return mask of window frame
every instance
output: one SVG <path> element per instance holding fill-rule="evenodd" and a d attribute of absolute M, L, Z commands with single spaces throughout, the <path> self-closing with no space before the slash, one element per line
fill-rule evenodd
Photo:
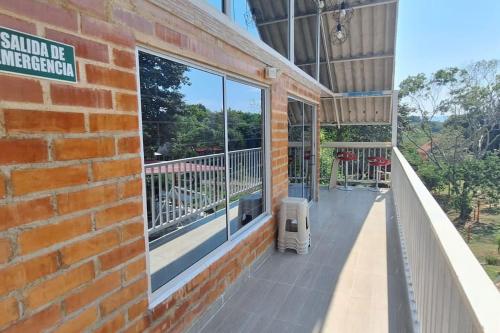
<path fill-rule="evenodd" d="M 242 76 L 228 73 L 200 63 L 161 51 L 157 51 L 148 47 L 136 46 L 135 51 L 138 103 L 138 111 L 140 140 L 141 170 L 143 206 L 146 269 L 148 277 L 148 290 L 149 308 L 152 309 L 166 299 L 207 268 L 228 253 L 237 245 L 272 218 L 271 199 L 271 139 L 270 112 L 271 108 L 270 93 L 270 86 Z M 263 112 L 263 180 L 262 191 L 264 196 L 263 201 L 264 207 L 263 212 L 250 223 L 244 226 L 231 235 L 227 214 L 226 219 L 227 240 L 200 260 L 153 292 L 151 280 L 149 239 L 147 223 L 147 205 L 144 156 L 143 141 L 143 130 L 139 59 L 139 51 L 181 64 L 219 76 L 223 77 L 223 105 L 225 137 L 224 148 L 225 157 L 227 157 L 228 151 L 226 96 L 226 81 L 229 80 L 261 89 L 264 95 Z M 226 195 L 226 201 L 230 200 Z M 228 184 L 226 181 L 226 189 Z"/>
<path fill-rule="evenodd" d="M 314 162 L 311 175 L 312 179 L 311 178 L 312 185 L 311 192 L 311 199 L 309 202 L 310 204 L 317 201 L 318 195 L 319 186 L 317 183 L 317 176 L 318 178 L 317 169 L 317 160 L 318 156 L 317 152 L 318 142 L 318 136 L 317 115 L 319 108 L 319 104 L 290 93 L 288 93 L 287 97 L 287 101 L 292 100 L 306 104 L 312 107 L 312 144 L 311 151 L 315 153 L 311 155 Z"/>

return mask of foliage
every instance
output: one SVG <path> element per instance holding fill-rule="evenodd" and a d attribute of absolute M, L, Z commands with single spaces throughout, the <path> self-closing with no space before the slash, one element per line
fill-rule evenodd
<path fill-rule="evenodd" d="M 498 170 L 500 163 L 499 151 L 500 139 L 500 78 L 497 60 L 477 62 L 465 68 L 450 68 L 439 70 L 428 77 L 423 74 L 411 76 L 401 82 L 398 126 L 400 131 L 399 143 L 403 152 L 430 190 L 439 191 L 448 186 L 451 203 L 459 213 L 460 220 L 466 220 L 472 211 L 473 201 L 486 200 L 493 204 L 498 203 L 500 187 Z M 448 117 L 444 123 L 437 122 L 436 118 L 442 115 Z"/>
<path fill-rule="evenodd" d="M 188 70 L 187 66 L 159 57 L 139 51 L 141 103 L 141 107 L 143 126 L 143 139 L 145 156 L 151 158 L 163 142 L 169 142 L 172 137 L 174 128 L 172 119 L 175 115 L 181 113 L 184 106 L 183 97 L 184 97 L 180 91 L 181 86 L 190 84 L 188 78 L 183 74 Z"/>
<path fill-rule="evenodd" d="M 143 138 L 144 152 L 147 159 L 154 159 L 159 152 L 163 158 L 176 159 L 197 156 L 196 148 L 207 148 L 207 151 L 221 151 L 224 147 L 224 115 L 221 111 L 215 112 L 210 110 L 202 104 L 188 104 L 184 102 L 185 97 L 181 92 L 182 86 L 191 84 L 187 74 L 189 70 L 188 66 L 146 53 L 139 52 L 140 72 L 141 107 L 143 126 Z M 261 146 L 262 134 L 262 117 L 260 113 L 250 113 L 228 109 L 228 126 L 229 150 L 253 148 Z"/>
<path fill-rule="evenodd" d="M 358 125 L 356 126 L 341 126 L 340 128 L 334 127 L 325 127 L 321 128 L 321 133 L 323 141 L 338 142 L 386 142 L 391 141 L 391 125 Z"/>

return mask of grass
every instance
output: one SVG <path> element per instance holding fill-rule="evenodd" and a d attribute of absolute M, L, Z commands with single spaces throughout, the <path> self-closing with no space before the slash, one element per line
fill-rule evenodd
<path fill-rule="evenodd" d="M 487 273 L 494 283 L 499 284 L 500 282 L 500 253 L 498 253 L 498 248 L 497 239 L 500 235 L 500 208 L 494 209 L 485 208 L 481 210 L 480 217 L 480 221 L 473 223 L 470 233 L 470 240 L 468 244 L 470 248 Z M 468 235 L 466 226 L 462 223 L 456 225 L 458 230 L 467 243 Z M 450 219 L 456 221 L 457 214 L 454 212 L 449 212 Z M 487 257 L 488 257 L 491 264 L 492 259 L 497 261 L 495 265 L 488 264 Z"/>

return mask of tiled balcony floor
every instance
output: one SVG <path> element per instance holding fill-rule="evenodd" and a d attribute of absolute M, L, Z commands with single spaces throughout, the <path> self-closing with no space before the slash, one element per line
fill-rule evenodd
<path fill-rule="evenodd" d="M 204 327 L 203 332 L 355 332 L 410 332 L 411 323 L 397 230 L 393 214 L 393 206 L 390 192 L 376 193 L 361 188 L 348 192 L 334 190 L 321 192 L 321 200 L 311 208 L 312 247 L 309 254 L 300 256 L 290 252 L 282 254 L 276 251 L 244 281 L 241 288 L 233 295 Z"/>

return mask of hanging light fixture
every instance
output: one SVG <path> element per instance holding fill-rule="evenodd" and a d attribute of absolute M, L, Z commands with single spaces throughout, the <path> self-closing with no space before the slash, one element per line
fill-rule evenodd
<path fill-rule="evenodd" d="M 336 21 L 342 24 L 346 24 L 349 23 L 353 16 L 354 11 L 353 9 L 348 7 L 345 1 L 339 2 L 341 1 L 339 1 L 336 6 L 334 14 L 334 16 L 336 19 Z"/>
<path fill-rule="evenodd" d="M 332 16 L 334 20 L 335 24 L 330 34 L 332 43 L 337 45 L 345 42 L 349 36 L 349 24 L 354 14 L 354 9 L 348 6 L 347 2 L 343 0 L 324 0 L 324 10 Z"/>
<path fill-rule="evenodd" d="M 335 29 L 332 29 L 332 37 L 334 37 L 330 40 L 335 44 L 340 44 L 344 43 L 347 39 L 349 35 L 348 31 L 345 25 L 338 23 L 337 22 Z"/>

